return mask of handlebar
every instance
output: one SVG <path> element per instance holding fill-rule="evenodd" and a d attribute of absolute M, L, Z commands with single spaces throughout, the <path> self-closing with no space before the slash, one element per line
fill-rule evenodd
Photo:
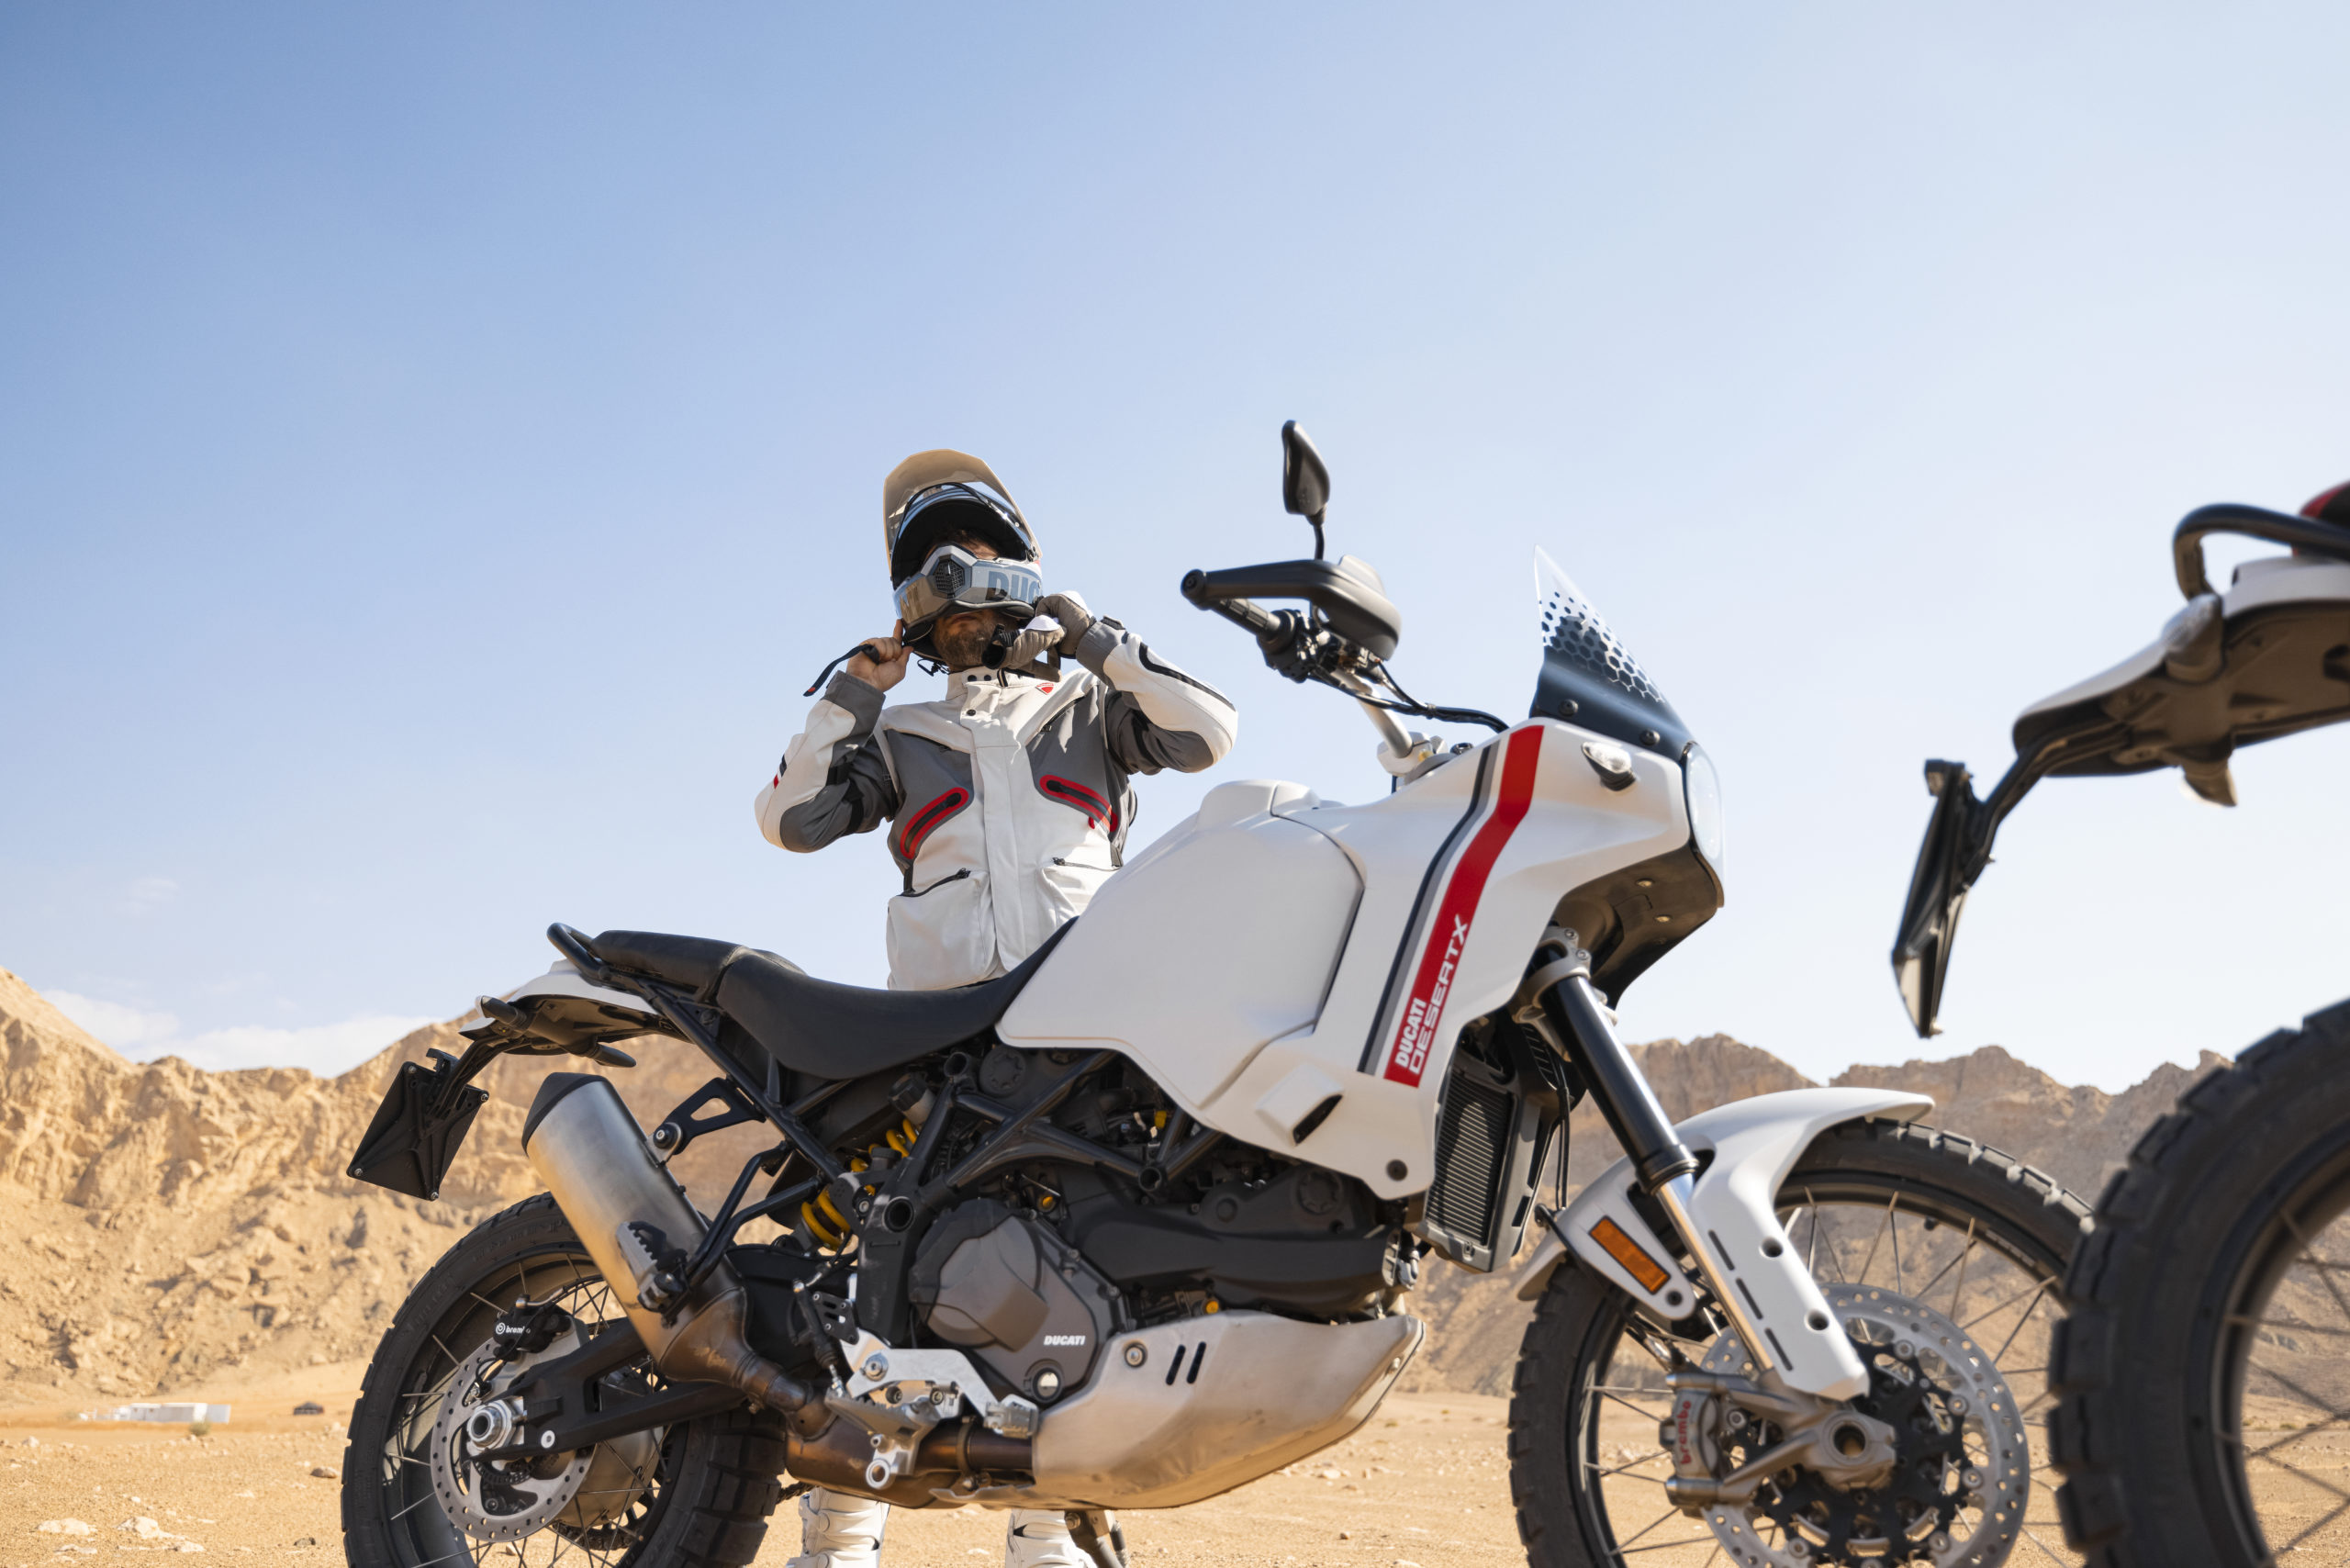
<path fill-rule="evenodd" d="M 1210 591 L 1205 572 L 1193 568 L 1181 578 L 1181 590 L 1193 605 L 1217 613 L 1248 631 L 1268 652 L 1278 652 L 1292 640 L 1301 619 L 1292 612 L 1271 612 L 1249 598 L 1219 596 Z"/>
<path fill-rule="evenodd" d="M 1306 623 L 1297 611 L 1270 611 L 1249 598 L 1215 592 L 1203 571 L 1193 569 L 1181 579 L 1181 590 L 1194 606 L 1214 611 L 1252 633 L 1270 663 L 1294 679 L 1302 677 L 1288 670 L 1281 656 L 1296 647 Z M 1365 700 L 1357 692 L 1357 700 L 1381 735 L 1382 744 L 1401 758 L 1411 752 L 1411 738 L 1387 709 Z"/>

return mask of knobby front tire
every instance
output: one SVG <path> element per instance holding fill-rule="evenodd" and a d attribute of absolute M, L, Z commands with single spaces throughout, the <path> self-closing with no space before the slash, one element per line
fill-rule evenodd
<path fill-rule="evenodd" d="M 2284 1559 L 2333 1562 L 2350 1552 L 2350 1483 L 2342 1452 L 2350 1410 L 2350 1002 L 2273 1035 L 2192 1088 L 2142 1138 L 2099 1202 L 2097 1231 L 2076 1258 L 2066 1282 L 2074 1312 L 2058 1338 L 2053 1366 L 2062 1396 L 2052 1422 L 2067 1534 L 2099 1568 L 2246 1568 Z"/>

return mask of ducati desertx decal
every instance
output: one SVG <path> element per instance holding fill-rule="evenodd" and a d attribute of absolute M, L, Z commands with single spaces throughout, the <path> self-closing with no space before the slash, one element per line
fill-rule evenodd
<path fill-rule="evenodd" d="M 1505 742 L 1498 794 L 1493 812 L 1476 830 L 1447 885 L 1383 1067 L 1384 1078 L 1411 1087 L 1419 1084 L 1451 984 L 1486 882 L 1502 850 L 1530 808 L 1543 733 L 1538 724 L 1514 732 Z"/>
<path fill-rule="evenodd" d="M 1082 1347 L 1087 1341 L 1087 1336 L 1066 1334 L 1049 1334 L 1043 1337 L 1042 1343 L 1045 1347 Z"/>

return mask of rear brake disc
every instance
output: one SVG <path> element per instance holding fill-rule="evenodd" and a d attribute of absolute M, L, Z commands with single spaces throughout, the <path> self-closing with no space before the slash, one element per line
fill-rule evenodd
<path fill-rule="evenodd" d="M 468 1537 L 478 1541 L 513 1541 L 553 1525 L 591 1531 L 622 1518 L 651 1484 L 661 1441 L 659 1429 L 627 1434 L 580 1450 L 490 1462 L 477 1457 L 464 1427 L 478 1409 L 501 1398 L 533 1366 L 582 1348 L 576 1327 L 558 1335 L 546 1350 L 509 1361 L 500 1360 L 495 1341 L 486 1343 L 464 1361 L 440 1404 L 429 1452 L 434 1490 L 449 1519 Z"/>

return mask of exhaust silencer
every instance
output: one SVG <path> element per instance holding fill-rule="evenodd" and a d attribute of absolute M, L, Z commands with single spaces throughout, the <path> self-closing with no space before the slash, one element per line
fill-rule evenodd
<path fill-rule="evenodd" d="M 685 1298 L 650 1308 L 643 1303 L 662 1245 L 691 1253 L 707 1233 L 702 1219 L 652 1151 L 639 1126 L 609 1081 L 590 1074 L 552 1073 L 541 1083 L 521 1135 L 526 1156 L 625 1310 L 662 1373 L 672 1380 L 723 1383 L 767 1405 L 789 1413 L 810 1403 L 815 1392 L 756 1353 L 746 1339 L 747 1296 L 740 1279 L 723 1260 Z"/>

